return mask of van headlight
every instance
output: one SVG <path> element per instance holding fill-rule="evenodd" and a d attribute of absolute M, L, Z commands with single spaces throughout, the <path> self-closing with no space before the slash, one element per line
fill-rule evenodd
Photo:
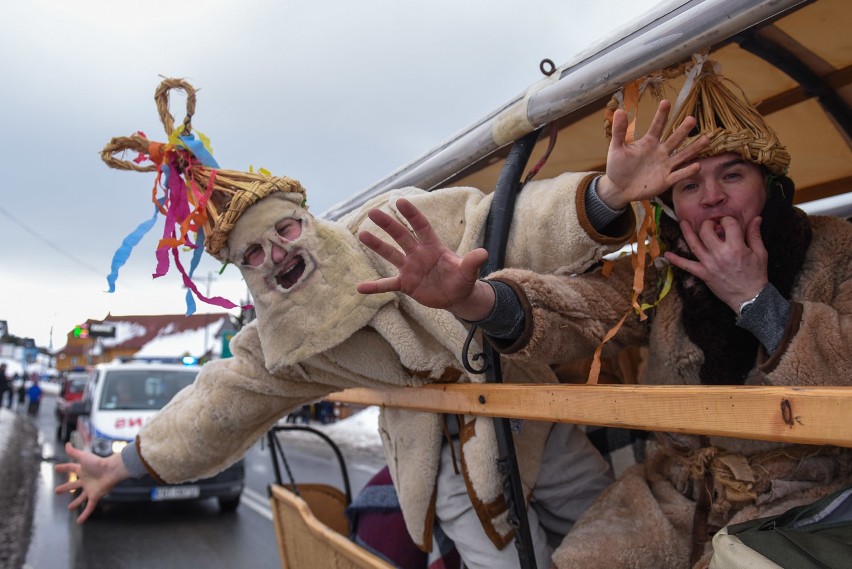
<path fill-rule="evenodd" d="M 92 452 L 98 456 L 107 457 L 111 456 L 113 454 L 120 453 L 125 446 L 127 446 L 128 442 L 123 440 L 116 440 L 105 438 L 98 438 L 93 438 L 92 447 Z"/>

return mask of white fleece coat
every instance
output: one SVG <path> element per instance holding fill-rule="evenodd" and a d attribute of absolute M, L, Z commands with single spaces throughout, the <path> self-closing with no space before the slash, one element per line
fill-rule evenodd
<path fill-rule="evenodd" d="M 469 376 L 461 363 L 461 350 L 468 329 L 446 311 L 425 308 L 404 295 L 386 294 L 382 303 L 364 302 L 369 311 L 332 311 L 335 316 L 319 327 L 305 328 L 303 318 L 287 318 L 287 312 L 243 328 L 230 343 L 234 357 L 205 364 L 196 382 L 185 390 L 144 427 L 137 439 L 137 449 L 147 469 L 157 478 L 174 483 L 210 476 L 239 459 L 280 417 L 299 406 L 348 387 L 414 386 L 434 382 L 482 382 L 482 376 Z M 595 233 L 584 216 L 584 192 L 593 175 L 573 173 L 528 184 L 518 198 L 505 265 L 547 273 L 568 274 L 583 270 L 628 237 L 634 219 L 625 215 L 618 239 Z M 384 408 L 380 418 L 381 437 L 409 532 L 420 547 L 430 549 L 435 487 L 442 441 L 441 415 Z M 355 235 L 364 228 L 382 234 L 365 214 L 370 207 L 380 207 L 407 223 L 394 207 L 397 198 L 404 195 L 427 216 L 449 248 L 463 254 L 482 245 L 491 196 L 471 188 L 452 188 L 429 193 L 409 188 L 382 195 L 336 223 Z M 500 482 L 493 460 L 497 453 L 491 420 L 468 418 L 469 424 L 462 431 L 462 461 L 473 500 L 488 535 L 500 547 L 508 543 L 512 531 L 506 522 Z M 551 425 L 527 423 L 516 439 L 524 486 L 528 496 L 538 473 L 541 452 Z M 374 278 L 396 274 L 396 269 L 352 238 L 345 262 L 358 265 L 358 275 L 374 272 Z M 556 382 L 555 377 L 545 362 L 506 363 L 503 378 L 508 382 Z M 299 337 L 298 347 L 279 349 L 288 342 L 278 339 Z M 268 297 L 263 306 L 274 306 Z M 299 358 L 287 357 L 298 350 Z M 265 199 L 251 208 L 263 207 Z M 318 225 L 330 223 L 314 219 Z"/>

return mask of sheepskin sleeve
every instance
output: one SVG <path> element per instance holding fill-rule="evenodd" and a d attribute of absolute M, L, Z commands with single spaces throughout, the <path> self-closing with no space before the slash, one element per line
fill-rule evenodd
<path fill-rule="evenodd" d="M 852 224 L 840 218 L 812 216 L 813 238 L 803 267 L 791 297 L 791 315 L 780 344 L 771 357 L 761 350 L 758 363 L 768 385 L 852 385 L 852 305 Z"/>
<path fill-rule="evenodd" d="M 335 389 L 326 385 L 306 381 L 298 368 L 291 368 L 272 376 L 263 366 L 263 357 L 256 327 L 253 323 L 240 331 L 231 341 L 232 358 L 216 360 L 205 364 L 195 382 L 181 392 L 143 427 L 138 437 L 139 450 L 143 462 L 154 477 L 169 483 L 178 483 L 212 476 L 237 461 L 281 416 L 303 404 L 320 398 Z"/>

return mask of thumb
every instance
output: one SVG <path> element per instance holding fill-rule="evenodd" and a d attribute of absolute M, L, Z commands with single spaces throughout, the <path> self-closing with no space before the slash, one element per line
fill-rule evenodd
<path fill-rule="evenodd" d="M 488 260 L 488 252 L 483 248 L 478 248 L 469 252 L 461 259 L 460 270 L 463 276 L 470 280 L 475 280 L 478 278 L 482 265 Z"/>

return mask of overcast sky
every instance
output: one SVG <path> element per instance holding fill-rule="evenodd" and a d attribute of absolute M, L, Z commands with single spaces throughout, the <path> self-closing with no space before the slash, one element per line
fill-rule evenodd
<path fill-rule="evenodd" d="M 104 293 L 112 255 L 126 234 L 151 215 L 152 174 L 110 170 L 98 156 L 111 137 L 143 131 L 154 140 L 166 139 L 152 97 L 161 76 L 186 78 L 199 90 L 193 127 L 209 136 L 220 167 L 232 169 L 262 168 L 298 179 L 307 188 L 311 209 L 316 215 L 433 148 L 539 81 L 539 61 L 548 57 L 560 65 L 625 22 L 634 20 L 658 2 L 650 0 L 473 1 L 311 0 L 307 2 L 243 0 L 117 2 L 104 0 L 28 0 L 5 3 L 0 24 L 0 157 L 2 192 L 0 203 L 0 320 L 7 320 L 10 334 L 35 338 L 39 346 L 62 347 L 67 332 L 88 318 L 101 319 L 108 315 L 183 313 L 185 292 L 176 271 L 152 281 L 158 225 L 137 248 L 120 275 L 116 294 Z M 210 292 L 237 300 L 247 294 L 238 271 L 231 266 L 220 277 L 218 264 L 210 258 L 196 272 L 201 288 Z M 179 122 L 185 113 L 180 96 L 171 111 Z M 213 310 L 199 302 L 199 313 Z"/>

